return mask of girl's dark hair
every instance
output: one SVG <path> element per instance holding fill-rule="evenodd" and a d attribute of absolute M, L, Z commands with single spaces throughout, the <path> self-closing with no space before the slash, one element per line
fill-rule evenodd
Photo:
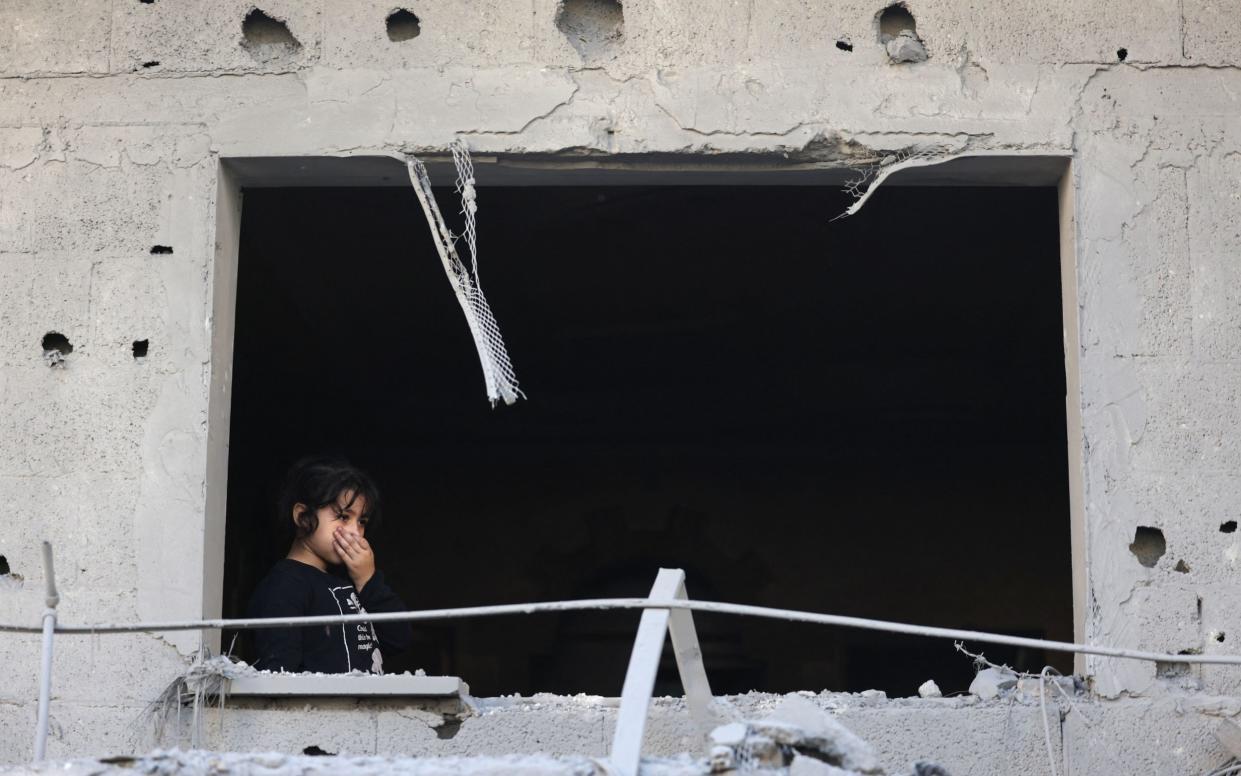
<path fill-rule="evenodd" d="M 277 526 L 280 535 L 290 543 L 296 539 L 313 533 L 318 527 L 318 509 L 337 503 L 341 493 L 352 491 L 352 499 L 363 498 L 366 507 L 360 518 L 368 520 L 368 529 L 378 525 L 382 512 L 379 492 L 375 484 L 366 473 L 341 458 L 315 456 L 301 459 L 291 467 L 285 478 L 278 503 Z M 308 508 L 299 515 L 296 527 L 291 519 L 293 507 L 300 502 Z"/>

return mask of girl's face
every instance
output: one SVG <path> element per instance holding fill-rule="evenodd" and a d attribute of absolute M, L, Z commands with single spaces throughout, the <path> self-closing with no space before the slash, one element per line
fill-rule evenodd
<path fill-rule="evenodd" d="M 367 522 L 362 516 L 366 507 L 365 497 L 359 496 L 355 497 L 353 491 L 345 490 L 339 496 L 336 503 L 320 508 L 317 513 L 318 525 L 314 532 L 294 541 L 301 542 L 320 563 L 314 564 L 324 569 L 329 565 L 339 565 L 343 562 L 334 548 L 333 537 L 338 528 L 359 538 L 364 537 Z M 293 519 L 296 526 L 296 515 L 307 506 L 299 504 L 294 507 Z"/>

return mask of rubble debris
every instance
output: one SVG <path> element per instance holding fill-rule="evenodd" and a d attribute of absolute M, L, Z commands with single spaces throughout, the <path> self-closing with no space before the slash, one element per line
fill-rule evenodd
<path fill-rule="evenodd" d="M 1215 730 L 1215 736 L 1218 742 L 1235 758 L 1241 759 L 1241 726 L 1228 719 L 1222 719 Z"/>
<path fill-rule="evenodd" d="M 788 771 L 789 776 L 842 776 L 849 773 L 829 764 L 805 755 L 795 754 L 789 766 Z"/>
<path fill-rule="evenodd" d="M 876 700 L 887 700 L 887 695 L 885 691 L 873 689 L 868 689 L 859 693 L 860 696 L 864 698 Z"/>
<path fill-rule="evenodd" d="M 717 745 L 711 748 L 708 757 L 708 766 L 709 772 L 713 774 L 725 773 L 736 769 L 736 763 L 734 755 L 734 750 L 731 746 Z"/>
<path fill-rule="evenodd" d="M 906 30 L 886 42 L 886 49 L 891 61 L 898 64 L 923 62 L 928 59 L 928 54 L 922 41 L 912 31 Z"/>
<path fill-rule="evenodd" d="M 720 726 L 711 731 L 710 736 L 711 741 L 718 746 L 735 747 L 741 745 L 745 740 L 747 733 L 747 727 L 744 723 L 736 722 Z"/>
<path fill-rule="evenodd" d="M 711 745 L 706 763 L 708 773 L 734 775 L 740 773 L 763 772 L 786 773 L 790 776 L 882 776 L 886 773 L 871 746 L 838 722 L 829 712 L 802 696 L 788 696 L 764 719 L 730 723 L 717 727 L 710 734 Z M 921 762 L 914 766 L 913 776 L 947 776 L 947 772 L 937 764 Z"/>
<path fill-rule="evenodd" d="M 943 697 L 940 689 L 935 681 L 931 678 L 918 687 L 918 695 L 923 698 L 939 698 Z"/>
<path fill-rule="evenodd" d="M 820 760 L 848 771 L 866 774 L 882 774 L 882 769 L 874 752 L 869 745 L 838 722 L 827 712 L 801 696 L 790 696 L 781 702 L 767 718 L 747 724 L 748 734 L 744 746 L 748 746 L 752 740 L 765 738 L 779 745 L 787 753 L 790 760 L 794 752 L 810 755 Z"/>
<path fill-rule="evenodd" d="M 1018 678 L 1014 672 L 1004 669 L 991 667 L 979 671 L 969 687 L 969 692 L 984 700 L 991 700 L 999 697 L 1001 691 L 1013 689 L 1017 686 Z"/>

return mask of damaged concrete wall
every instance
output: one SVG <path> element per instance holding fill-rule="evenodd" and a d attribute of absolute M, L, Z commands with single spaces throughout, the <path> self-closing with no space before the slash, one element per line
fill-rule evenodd
<path fill-rule="evenodd" d="M 1236 576 L 1241 505 L 1241 232 L 1241 36 L 1236 3 L 1181 0 L 977 4 L 951 0 L 909 2 L 928 61 L 893 65 L 878 35 L 882 2 L 631 0 L 617 13 L 549 0 L 409 3 L 417 24 L 388 29 L 392 3 L 271 0 L 257 8 L 247 0 L 93 0 L 53 6 L 34 0 L 0 0 L 0 492 L 13 508 L 0 534 L 0 552 L 12 573 L 0 578 L 0 621 L 37 623 L 41 608 L 38 542 L 50 538 L 59 555 L 64 621 L 194 618 L 211 609 L 213 569 L 204 568 L 209 490 L 209 390 L 229 364 L 211 349 L 221 326 L 213 312 L 220 160 L 239 156 L 396 155 L 404 151 L 440 151 L 457 135 L 481 153 L 583 155 L 763 153 L 842 164 L 922 143 L 954 149 L 1072 154 L 1080 347 L 1068 357 L 1080 380 L 1082 488 L 1075 496 L 1085 517 L 1083 633 L 1093 642 L 1155 650 L 1230 653 L 1241 632 Z M 1219 764 L 1221 753 L 1201 737 L 1215 715 L 1235 716 L 1238 706 L 1208 696 L 1238 694 L 1241 670 L 1218 668 L 1172 677 L 1151 664 L 1091 659 L 1087 670 L 1103 698 L 1129 698 L 1094 708 L 1102 729 L 1065 724 L 1066 760 L 1077 772 L 1101 772 L 1096 744 L 1110 734 L 1143 770 L 1189 771 Z M 119 721 L 131 720 L 180 670 L 197 637 L 185 635 L 61 639 L 57 646 L 54 753 L 115 753 Z M 5 637 L 0 652 L 9 679 L 0 690 L 0 727 L 23 732 L 33 724 L 38 648 L 34 637 Z M 1175 703 L 1186 746 L 1169 747 L 1140 733 L 1165 696 L 1199 689 L 1192 703 Z M 0 761 L 29 756 L 24 734 L 0 740 Z M 68 341 L 62 363 L 50 367 L 43 340 L 55 331 Z"/>

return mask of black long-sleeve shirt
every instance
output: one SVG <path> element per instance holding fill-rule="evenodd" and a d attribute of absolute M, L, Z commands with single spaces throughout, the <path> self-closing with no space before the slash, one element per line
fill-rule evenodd
<path fill-rule="evenodd" d="M 383 650 L 392 655 L 407 649 L 412 641 L 412 630 L 408 622 L 364 623 L 255 630 L 256 668 L 265 670 L 299 672 L 345 673 L 355 670 L 383 674 Z M 385 583 L 378 570 L 359 593 L 348 580 L 286 557 L 278 561 L 256 589 L 249 602 L 248 616 L 252 618 L 339 615 L 401 611 L 406 608 L 401 600 Z"/>

